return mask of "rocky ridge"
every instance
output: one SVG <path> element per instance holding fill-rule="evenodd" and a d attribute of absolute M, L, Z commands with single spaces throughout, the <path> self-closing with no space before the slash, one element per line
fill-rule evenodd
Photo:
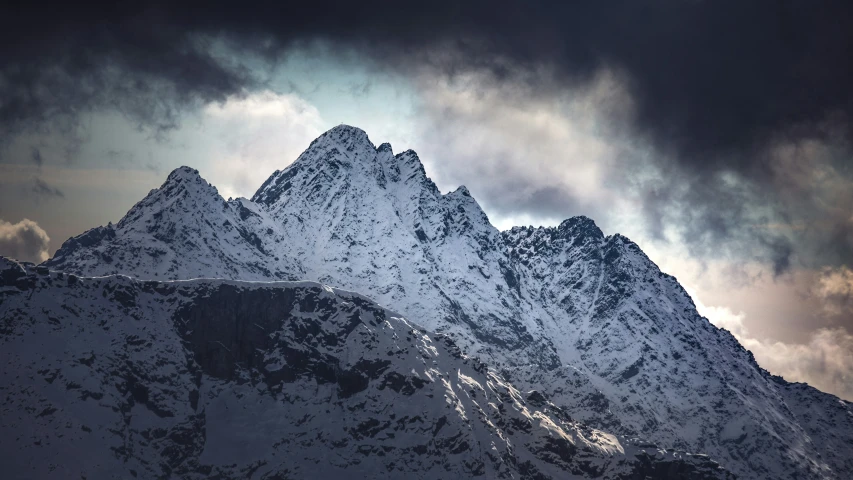
<path fill-rule="evenodd" d="M 0 428 L 0 463 L 8 478 L 412 478 L 612 478 L 721 479 L 734 477 L 706 456 L 669 451 L 598 431 L 573 420 L 570 414 L 536 391 L 520 392 L 491 367 L 463 353 L 449 336 L 428 332 L 362 296 L 311 282 L 252 283 L 220 280 L 142 281 L 123 276 L 81 277 L 0 259 L 0 358 L 6 366 L 0 374 L 0 394 L 4 398 Z"/>
<path fill-rule="evenodd" d="M 708 454 L 743 478 L 845 478 L 853 473 L 853 408 L 850 403 L 803 385 L 790 384 L 763 371 L 728 331 L 718 329 L 697 313 L 694 304 L 674 278 L 660 271 L 635 243 L 620 235 L 605 236 L 592 220 L 579 216 L 549 228 L 518 227 L 499 233 L 465 187 L 441 195 L 412 150 L 394 155 L 389 144 L 374 146 L 363 130 L 341 125 L 320 136 L 292 165 L 272 175 L 251 199 L 224 200 L 195 171 L 185 167 L 177 170 L 115 226 L 100 227 L 68 241 L 46 266 L 86 275 L 127 274 L 138 278 L 167 280 L 208 277 L 248 280 L 312 280 L 361 293 L 406 316 L 429 331 L 446 335 L 467 353 L 492 365 L 522 390 L 538 390 L 583 423 L 621 435 L 645 438 L 667 447 Z"/>

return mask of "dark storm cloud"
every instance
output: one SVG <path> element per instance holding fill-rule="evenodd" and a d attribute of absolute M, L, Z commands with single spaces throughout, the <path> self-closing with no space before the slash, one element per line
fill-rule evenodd
<path fill-rule="evenodd" d="M 638 107 L 637 126 L 666 148 L 680 152 L 679 158 L 704 166 L 733 162 L 743 169 L 744 156 L 738 155 L 772 134 L 818 132 L 829 114 L 846 124 L 853 110 L 853 64 L 847 59 L 853 46 L 853 9 L 848 2 L 720 1 L 599 2 L 582 6 L 571 2 L 425 2 L 403 5 L 399 2 L 365 0 L 361 2 L 330 2 L 322 7 L 303 3 L 258 4 L 207 3 L 202 7 L 179 7 L 164 3 L 131 2 L 112 7 L 45 8 L 42 4 L 5 11 L 2 28 L 3 98 L 0 121 L 8 125 L 30 120 L 47 120 L 48 114 L 71 115 L 101 103 L 118 108 L 165 129 L 175 124 L 176 107 L 198 101 L 217 101 L 252 86 L 255 79 L 231 58 L 219 57 L 204 39 L 225 38 L 236 47 L 271 59 L 300 39 L 325 38 L 373 53 L 379 63 L 402 64 L 425 59 L 424 53 L 451 49 L 457 56 L 431 56 L 440 67 L 450 71 L 481 66 L 492 69 L 498 77 L 531 65 L 544 64 L 555 66 L 567 82 L 588 77 L 605 63 L 627 70 Z"/>
<path fill-rule="evenodd" d="M 44 160 L 39 149 L 35 147 L 31 147 L 31 159 L 34 164 L 39 167 L 43 166 Z"/>
<path fill-rule="evenodd" d="M 15 8 L 4 7 L 0 28 L 0 57 L 4 58 L 0 72 L 0 124 L 4 137 L 24 131 L 51 131 L 72 135 L 79 132 L 79 114 L 101 109 L 117 110 L 156 132 L 176 127 L 182 109 L 214 101 L 220 101 L 252 85 L 250 77 L 235 64 L 215 58 L 208 46 L 178 25 L 179 14 L 141 5 L 121 8 L 47 6 L 41 4 Z"/>
<path fill-rule="evenodd" d="M 766 153 L 777 143 L 796 144 L 804 139 L 828 143 L 849 141 L 853 114 L 853 66 L 848 57 L 853 48 L 853 9 L 847 1 L 803 2 L 771 1 L 526 2 L 501 0 L 485 2 L 444 1 L 408 3 L 368 0 L 312 4 L 299 1 L 257 5 L 209 2 L 193 8 L 162 2 L 132 2 L 106 7 L 33 4 L 6 10 L 0 19 L 0 136 L 31 129 L 48 129 L 73 134 L 79 130 L 79 114 L 99 109 L 115 109 L 157 133 L 176 127 L 182 112 L 265 86 L 262 72 L 242 64 L 244 59 L 274 63 L 292 47 L 320 39 L 364 54 L 379 66 L 404 74 L 423 68 L 451 78 L 473 71 L 485 71 L 490 82 L 520 82 L 545 94 L 586 84 L 604 68 L 622 71 L 634 106 L 629 129 L 651 145 L 657 155 L 650 162 L 667 176 L 660 181 L 629 183 L 643 200 L 649 230 L 675 224 L 698 250 L 714 250 L 719 242 L 758 245 L 780 273 L 789 266 L 795 251 L 804 245 L 818 253 L 827 244 L 838 262 L 852 261 L 853 234 L 845 197 L 835 210 L 826 209 L 817 182 L 800 191 L 780 189 L 805 174 Z M 565 194 L 535 187 L 526 204 L 547 214 L 560 209 Z M 819 218 L 806 235 L 799 225 L 807 218 Z M 852 173 L 821 159 L 844 179 Z M 552 75 L 544 82 L 537 73 L 544 66 Z M 734 184 L 725 175 L 737 176 Z"/>
<path fill-rule="evenodd" d="M 33 178 L 33 183 L 31 191 L 39 197 L 53 197 L 64 198 L 65 196 L 63 192 L 59 189 L 49 184 L 42 179 L 37 176 Z"/>
<path fill-rule="evenodd" d="M 32 146 L 30 158 L 37 168 L 39 173 L 33 176 L 30 191 L 38 198 L 50 197 L 63 198 L 65 197 L 64 193 L 59 189 L 49 184 L 40 177 L 40 173 L 44 163 L 44 159 L 39 148 Z"/>
<path fill-rule="evenodd" d="M 656 185 L 641 187 L 640 192 L 643 197 L 642 206 L 647 224 L 647 231 L 652 234 L 662 232 L 666 226 L 676 226 L 692 254 L 702 257 L 737 257 L 751 256 L 771 265 L 774 275 L 779 275 L 789 270 L 794 252 L 794 240 L 788 234 L 788 222 L 782 223 L 785 211 L 778 206 L 776 199 L 768 199 L 761 194 L 762 187 L 751 182 L 745 185 L 731 185 L 719 174 L 704 172 L 698 175 L 693 172 L 671 172 L 670 176 Z M 778 225 L 777 229 L 764 227 L 769 224 Z M 678 184 L 683 188 L 673 188 Z"/>

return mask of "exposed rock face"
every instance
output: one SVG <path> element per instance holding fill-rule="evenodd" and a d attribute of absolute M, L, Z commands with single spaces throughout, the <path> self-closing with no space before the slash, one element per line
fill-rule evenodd
<path fill-rule="evenodd" d="M 290 166 L 273 174 L 251 199 L 224 200 L 192 170 L 177 169 L 161 188 L 148 195 L 111 231 L 95 230 L 68 241 L 47 266 L 86 275 L 121 273 L 147 279 L 218 277 L 246 280 L 313 280 L 362 293 L 436 333 L 448 335 L 464 351 L 488 363 L 523 390 L 537 390 L 583 423 L 614 433 L 645 438 L 667 447 L 706 453 L 743 478 L 845 478 L 853 475 L 853 405 L 804 385 L 792 385 L 763 371 L 728 331 L 718 329 L 697 314 L 694 304 L 674 278 L 660 271 L 633 242 L 620 235 L 605 236 L 590 218 L 574 217 L 553 228 L 523 228 L 497 232 L 466 188 L 442 195 L 426 175 L 414 151 L 394 155 L 389 145 L 374 146 L 362 130 L 340 125 L 321 136 Z"/>
<path fill-rule="evenodd" d="M 450 337 L 426 331 L 361 296 L 313 283 L 251 283 L 210 280 L 174 282 L 139 281 L 122 276 L 88 278 L 28 269 L 0 257 L 0 360 L 6 366 L 0 374 L 0 394 L 4 399 L 0 435 L 0 463 L 8 478 L 212 478 L 517 478 L 542 479 L 566 477 L 712 479 L 733 477 L 708 457 L 667 451 L 595 430 L 577 422 L 540 392 L 522 393 L 487 365 L 464 354 Z"/>

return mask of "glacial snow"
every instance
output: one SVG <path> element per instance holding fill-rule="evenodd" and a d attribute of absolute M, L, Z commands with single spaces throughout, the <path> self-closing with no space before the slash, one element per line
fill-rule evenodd
<path fill-rule="evenodd" d="M 362 293 L 433 332 L 448 335 L 466 353 L 492 365 L 522 391 L 536 390 L 582 422 L 604 431 L 647 439 L 666 447 L 706 453 L 743 478 L 845 478 L 853 475 L 853 408 L 850 403 L 801 384 L 791 384 L 762 370 L 728 331 L 718 329 L 697 313 L 692 301 L 674 278 L 660 271 L 632 241 L 620 235 L 605 236 L 590 218 L 576 217 L 550 228 L 518 227 L 499 233 L 465 187 L 443 195 L 425 173 L 418 156 L 410 150 L 396 155 L 387 143 L 376 147 L 362 130 L 342 125 L 322 134 L 287 168 L 274 172 L 251 199 L 224 200 L 194 170 L 184 167 L 172 173 L 161 188 L 154 190 L 115 225 L 97 228 L 69 240 L 46 265 L 50 268 L 92 276 L 122 273 L 143 279 L 173 280 L 199 277 L 257 281 L 310 280 Z"/>

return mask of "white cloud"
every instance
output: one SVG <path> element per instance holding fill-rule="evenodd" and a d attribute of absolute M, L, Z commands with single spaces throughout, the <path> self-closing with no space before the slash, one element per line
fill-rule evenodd
<path fill-rule="evenodd" d="M 853 310 L 853 271 L 845 265 L 837 268 L 825 268 L 820 272 L 812 292 L 821 302 L 823 313 L 829 316 L 838 316 L 848 314 Z"/>
<path fill-rule="evenodd" d="M 20 261 L 29 261 L 39 263 L 49 258 L 49 238 L 46 232 L 35 222 L 28 219 L 24 219 L 17 223 L 13 224 L 0 219 L 0 254 Z"/>
<path fill-rule="evenodd" d="M 744 323 L 746 315 L 742 312 L 734 312 L 727 307 L 707 306 L 700 302 L 695 294 L 691 293 L 700 314 L 706 317 L 716 326 L 729 330 L 743 346 L 752 352 L 760 366 L 774 374 L 780 375 L 789 381 L 804 382 L 818 389 L 838 396 L 853 401 L 853 336 L 842 328 L 821 328 L 814 331 L 806 343 L 789 343 L 760 339 L 753 337 Z"/>
<path fill-rule="evenodd" d="M 205 139 L 214 145 L 209 150 L 214 157 L 208 180 L 218 188 L 223 197 L 249 196 L 276 170 L 287 166 L 318 136 L 325 130 L 317 108 L 295 94 L 278 94 L 268 90 L 241 98 L 232 98 L 222 104 L 211 104 L 205 109 L 203 122 Z"/>
<path fill-rule="evenodd" d="M 753 339 L 746 339 L 745 346 L 754 353 L 759 364 L 774 373 L 782 375 L 788 380 L 805 382 L 819 389 L 853 401 L 853 336 L 841 328 L 822 328 L 814 332 L 807 344 L 790 344 L 779 342 L 766 343 Z"/>
<path fill-rule="evenodd" d="M 486 73 L 474 71 L 449 77 L 424 75 L 417 83 L 421 100 L 417 118 L 418 152 L 438 185 L 445 191 L 464 183 L 494 216 L 494 222 L 504 227 L 513 219 L 538 223 L 558 223 L 569 216 L 580 214 L 593 215 L 602 209 L 618 210 L 625 206 L 624 196 L 612 189 L 608 182 L 627 147 L 620 130 L 633 111 L 633 103 L 621 77 L 612 71 L 603 69 L 597 76 L 558 95 L 550 88 L 541 91 L 522 82 L 497 82 Z M 545 84 L 550 76 L 546 70 L 540 76 Z"/>
<path fill-rule="evenodd" d="M 847 266 L 836 269 L 829 269 L 825 270 L 825 274 L 820 280 L 816 292 L 822 296 L 842 295 L 847 296 L 853 294 L 853 272 Z"/>

